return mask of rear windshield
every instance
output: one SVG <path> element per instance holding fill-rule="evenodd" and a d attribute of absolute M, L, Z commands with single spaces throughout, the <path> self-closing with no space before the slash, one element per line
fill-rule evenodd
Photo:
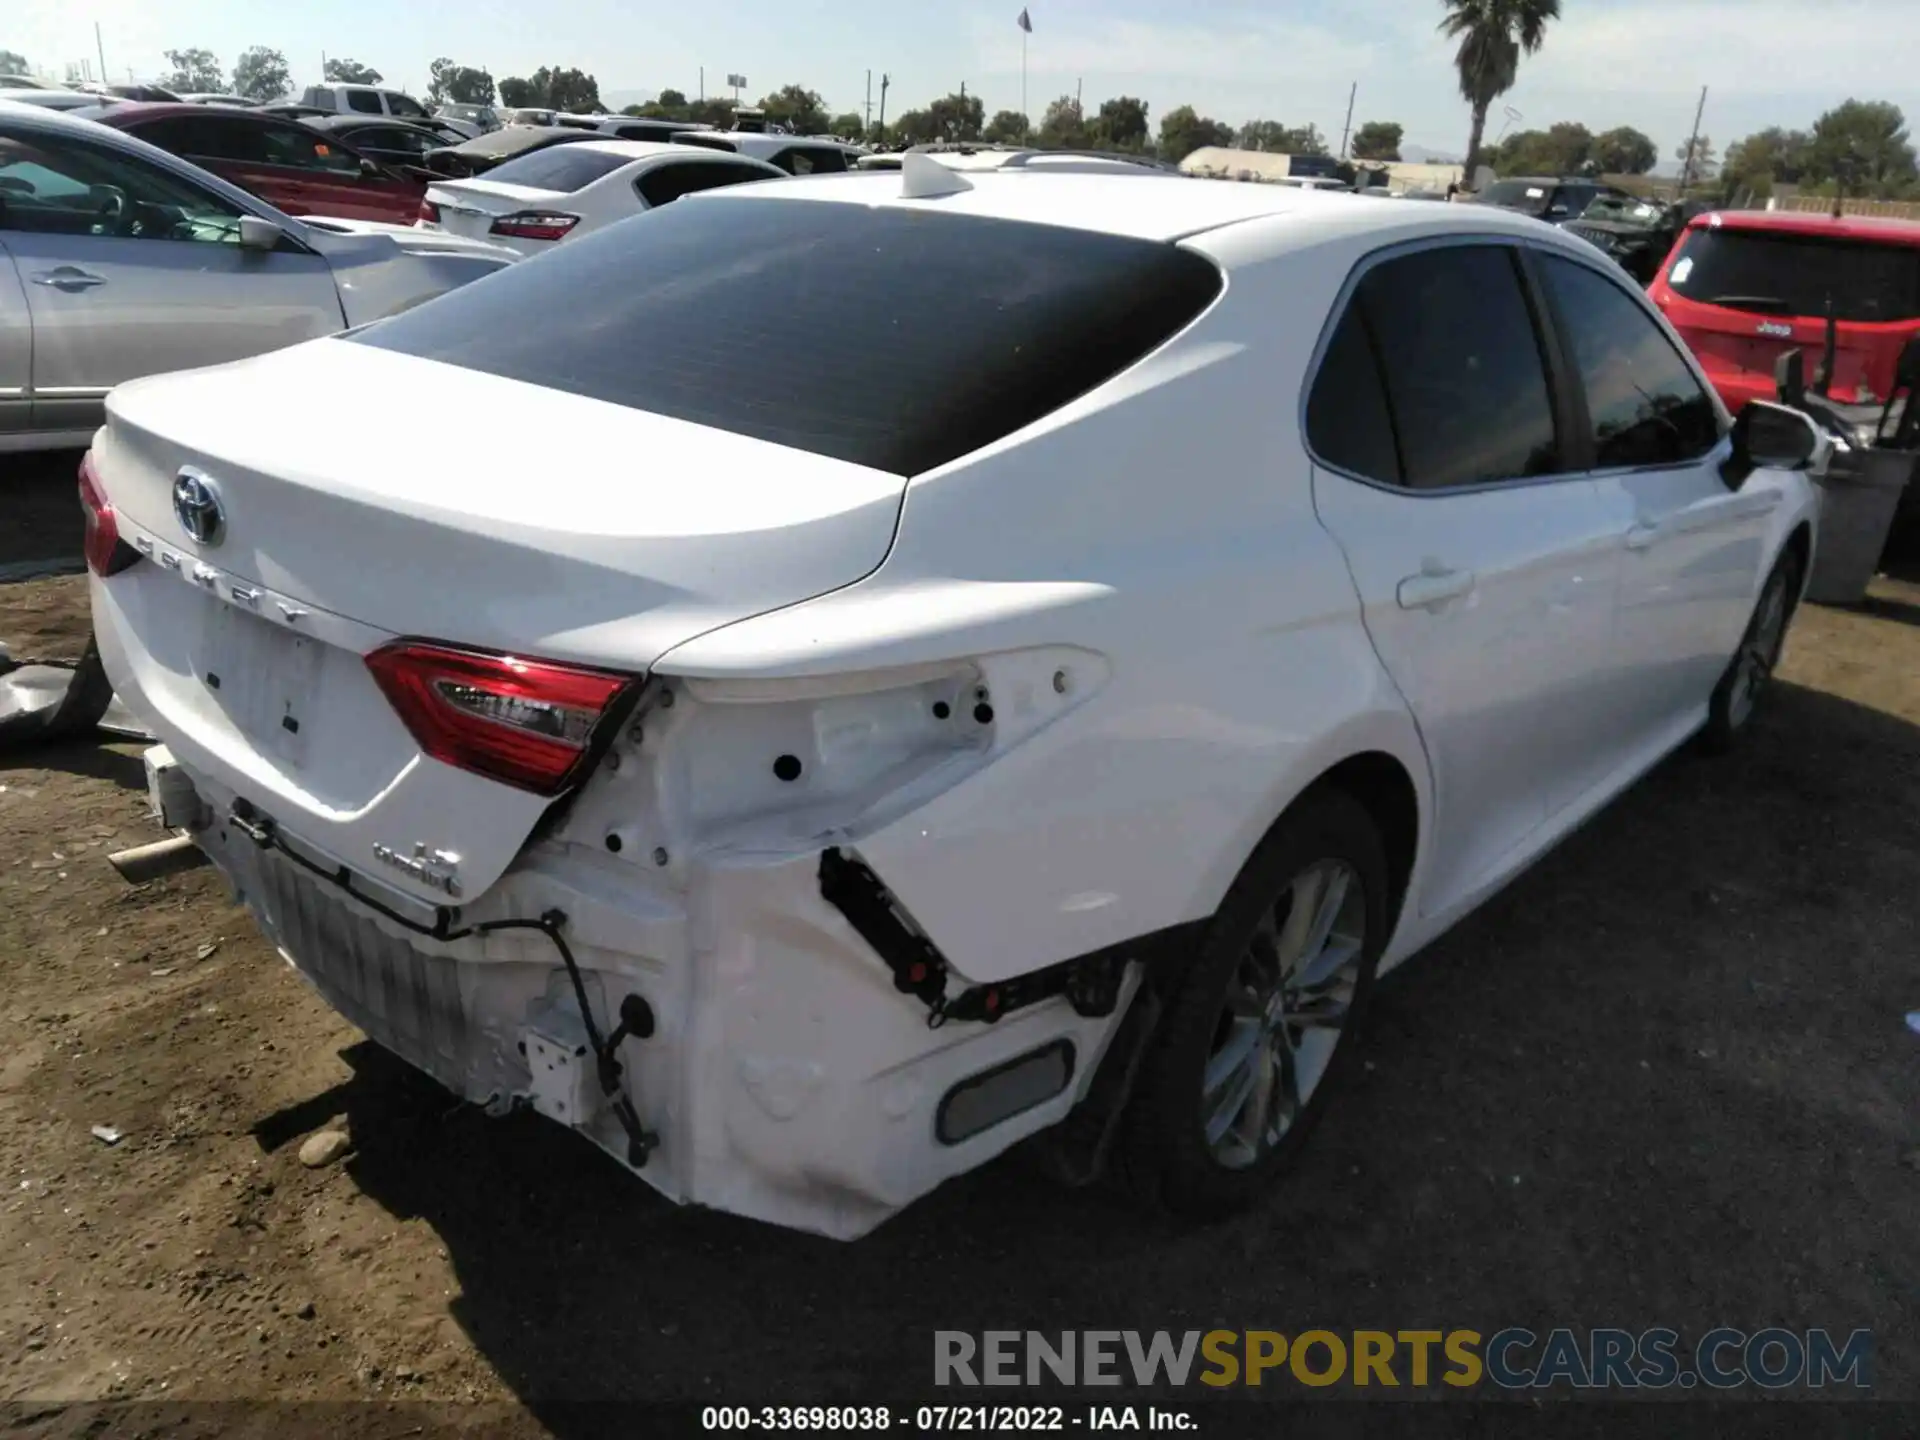
<path fill-rule="evenodd" d="M 1709 227 L 1689 230 L 1669 269 L 1668 284 L 1689 300 L 1765 314 L 1823 318 L 1831 296 L 1837 320 L 1858 323 L 1890 323 L 1920 318 L 1920 244 L 1905 246 L 1814 235 L 1758 232 Z"/>
<path fill-rule="evenodd" d="M 632 162 L 633 156 L 612 153 L 577 144 L 561 144 L 547 147 L 505 162 L 487 173 L 487 180 L 556 192 L 572 193 Z"/>
<path fill-rule="evenodd" d="M 1023 222 L 840 203 L 741 196 L 693 198 L 592 234 L 365 329 L 350 340 L 632 407 L 905 476 L 931 469 L 1028 425 L 1125 368 L 1195 318 L 1221 290 L 1221 274 L 1203 258 L 1168 244 Z"/>

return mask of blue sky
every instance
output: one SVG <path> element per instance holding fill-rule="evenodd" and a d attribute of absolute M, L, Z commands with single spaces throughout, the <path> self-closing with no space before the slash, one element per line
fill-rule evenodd
<path fill-rule="evenodd" d="M 891 73 L 890 115 L 966 84 L 992 111 L 1021 105 L 1020 0 L 964 0 L 926 7 L 866 0 L 731 0 L 634 5 L 633 0 L 344 0 L 270 6 L 247 0 L 13 0 L 0 10 L 0 44 L 52 69 L 95 53 L 94 20 L 100 21 L 108 65 L 116 79 L 157 74 L 166 47 L 207 47 L 228 67 L 244 47 L 266 43 L 286 53 L 297 85 L 317 79 L 322 53 L 359 59 L 420 94 L 435 55 L 486 66 L 497 76 L 528 73 L 542 64 L 576 65 L 596 75 L 604 93 L 698 88 L 703 65 L 709 92 L 720 91 L 727 70 L 743 71 L 754 96 L 792 81 L 817 89 L 835 110 L 860 108 L 868 70 Z M 1351 82 L 1360 82 L 1354 120 L 1400 120 L 1410 142 L 1456 152 L 1464 148 L 1468 112 L 1455 91 L 1448 48 L 1434 32 L 1440 0 L 1309 0 L 1255 6 L 1239 0 L 1033 0 L 1027 95 L 1032 114 L 1083 79 L 1087 105 L 1121 92 L 1146 98 L 1154 117 L 1183 102 L 1233 124 L 1257 116 L 1339 132 Z M 1563 0 L 1564 18 L 1505 101 L 1523 114 L 1517 128 L 1575 119 L 1597 129 L 1634 123 L 1670 152 L 1686 139 L 1701 85 L 1711 86 L 1704 129 L 1720 144 L 1768 124 L 1803 125 L 1846 97 L 1889 99 L 1920 112 L 1920 2 L 1889 0 Z"/>

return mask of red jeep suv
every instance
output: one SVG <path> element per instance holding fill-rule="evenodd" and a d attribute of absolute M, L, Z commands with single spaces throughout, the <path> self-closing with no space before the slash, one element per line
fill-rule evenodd
<path fill-rule="evenodd" d="M 1786 350 L 1802 349 L 1810 375 L 1824 351 L 1829 310 L 1835 319 L 1836 345 L 1828 393 L 1840 403 L 1874 404 L 1888 399 L 1901 350 L 1920 330 L 1920 222 L 1782 212 L 1715 212 L 1690 221 L 1648 291 L 1693 351 L 1731 412 L 1753 399 L 1775 399 L 1774 361 Z"/>

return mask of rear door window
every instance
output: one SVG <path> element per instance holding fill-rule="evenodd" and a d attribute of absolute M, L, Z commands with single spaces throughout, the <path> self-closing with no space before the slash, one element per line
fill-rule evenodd
<path fill-rule="evenodd" d="M 759 167 L 735 163 L 700 161 L 676 161 L 663 163 L 643 173 L 635 183 L 636 191 L 649 207 L 658 207 L 681 197 L 698 191 L 772 177 Z"/>
<path fill-rule="evenodd" d="M 1894 323 L 1920 318 L 1920 245 L 1897 245 L 1850 238 L 1740 230 L 1726 227 L 1705 226 L 1688 230 L 1668 271 L 1668 285 L 1689 300 L 1766 315 L 1824 317 L 1830 297 L 1838 321 L 1857 323 Z"/>
<path fill-rule="evenodd" d="M 1545 254 L 1539 258 L 1549 294 L 1572 350 L 1586 398 L 1598 469 L 1695 463 L 1713 450 L 1720 440 L 1719 416 L 1714 403 L 1654 319 L 1615 284 L 1587 267 Z"/>
<path fill-rule="evenodd" d="M 1550 475 L 1562 469 L 1557 423 L 1539 334 L 1511 246 L 1475 244 L 1423 250 L 1388 259 L 1368 271 L 1354 293 L 1377 347 L 1406 485 L 1419 489 L 1442 489 Z"/>
<path fill-rule="evenodd" d="M 1020 429 L 1128 367 L 1197 317 L 1222 290 L 1221 274 L 1208 260 L 1175 245 L 1074 229 L 950 213 L 764 198 L 747 191 L 667 206 L 635 224 L 613 226 L 568 242 L 565 264 L 523 263 L 372 326 L 346 339 L 647 411 L 900 475 L 923 473 Z"/>
<path fill-rule="evenodd" d="M 1349 304 L 1332 334 L 1310 395 L 1307 414 L 1307 440 L 1315 456 L 1325 463 L 1361 477 L 1393 485 L 1401 485 L 1403 476 L 1376 348 L 1361 304 Z"/>

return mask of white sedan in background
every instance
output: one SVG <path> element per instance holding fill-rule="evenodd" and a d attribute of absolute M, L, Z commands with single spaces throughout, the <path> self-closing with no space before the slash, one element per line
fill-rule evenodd
<path fill-rule="evenodd" d="M 536 150 L 471 179 L 438 181 L 430 185 L 422 202 L 418 228 L 489 240 L 529 255 L 697 191 L 767 179 L 787 178 L 787 173 L 762 160 L 741 155 L 691 150 L 674 144 L 609 139 L 578 142 Z"/>
<path fill-rule="evenodd" d="M 147 759 L 165 821 L 193 834 L 293 964 L 367 1034 L 473 1101 L 526 1106 L 604 1147 L 668 1196 L 845 1238 L 1047 1126 L 1085 1172 L 1110 1152 L 1148 1200 L 1199 1218 L 1257 1203 L 1324 1113 L 1376 975 L 1444 933 L 1689 737 L 1730 745 L 1753 718 L 1814 554 L 1821 439 L 1803 414 L 1756 402 L 1733 420 L 1647 296 L 1585 242 L 1521 215 L 1137 174 L 956 171 L 909 153 L 900 172 L 776 181 L 700 195 L 347 336 L 117 391 L 83 474 L 95 632 L 117 694 L 165 743 Z M 322 400 L 398 395 L 434 426 Z"/>

